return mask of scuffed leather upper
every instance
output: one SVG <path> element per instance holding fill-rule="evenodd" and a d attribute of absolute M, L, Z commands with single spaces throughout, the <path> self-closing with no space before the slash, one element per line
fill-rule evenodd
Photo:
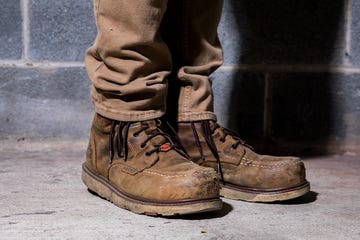
<path fill-rule="evenodd" d="M 278 157 L 266 155 L 260 155 L 256 153 L 247 146 L 243 144 L 237 144 L 238 139 L 230 135 L 224 135 L 224 129 L 219 126 L 213 121 L 209 121 L 213 140 L 220 158 L 221 166 L 225 182 L 237 185 L 244 188 L 264 190 L 270 190 L 288 188 L 301 185 L 306 182 L 305 177 L 305 170 L 303 162 L 299 158 L 293 157 Z M 201 165 L 216 168 L 216 159 L 210 150 L 209 145 L 206 143 L 201 122 L 194 122 L 192 128 L 191 123 L 178 123 L 178 133 L 181 143 L 193 161 Z M 196 135 L 199 137 L 200 150 L 196 143 Z M 203 156 L 200 155 L 202 150 Z"/>
<path fill-rule="evenodd" d="M 126 159 L 115 153 L 111 164 L 109 161 L 109 138 L 111 127 L 111 120 L 96 114 L 94 118 L 90 136 L 90 140 L 87 152 L 86 166 L 109 181 L 118 189 L 129 196 L 140 200 L 161 202 L 204 199 L 215 198 L 219 197 L 219 187 L 217 173 L 212 169 L 199 166 L 186 158 L 181 152 L 175 148 L 169 149 L 167 148 L 158 149 L 160 145 L 169 140 L 160 135 L 154 137 L 146 141 L 154 132 L 160 131 L 159 126 L 160 122 L 155 120 L 132 123 L 129 128 L 127 134 L 127 143 L 128 151 Z M 157 148 L 158 151 L 148 154 L 148 153 Z M 113 138 L 116 139 L 117 135 L 116 133 Z M 145 126 L 146 130 L 141 131 Z"/>

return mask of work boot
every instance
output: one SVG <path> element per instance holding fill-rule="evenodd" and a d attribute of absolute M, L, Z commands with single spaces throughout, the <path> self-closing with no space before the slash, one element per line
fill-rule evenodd
<path fill-rule="evenodd" d="M 217 170 L 221 176 L 221 186 L 220 195 L 226 198 L 255 202 L 269 202 L 286 200 L 298 197 L 304 195 L 310 190 L 310 186 L 305 177 L 305 170 L 303 162 L 299 158 L 293 157 L 279 157 L 264 155 L 260 155 L 254 152 L 252 148 L 244 143 L 236 134 L 231 131 L 220 126 L 215 122 L 211 120 L 187 122 L 177 123 L 179 140 L 187 153 L 194 162 L 202 166 L 211 167 Z"/>
<path fill-rule="evenodd" d="M 188 159 L 187 155 L 178 148 L 167 133 L 162 130 L 160 120 L 154 120 L 135 122 L 122 122 L 111 120 L 95 114 L 90 135 L 90 140 L 86 156 L 86 161 L 83 165 L 82 179 L 89 190 L 110 201 L 120 207 L 140 214 L 168 216 L 166 215 L 186 214 L 217 210 L 223 206 L 219 194 L 219 183 L 218 174 L 213 169 L 199 166 Z"/>

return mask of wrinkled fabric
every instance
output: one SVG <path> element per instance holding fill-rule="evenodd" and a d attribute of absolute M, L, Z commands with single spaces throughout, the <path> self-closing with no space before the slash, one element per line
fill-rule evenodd
<path fill-rule="evenodd" d="M 86 69 L 92 82 L 91 93 L 96 112 L 108 118 L 120 121 L 139 121 L 153 119 L 163 116 L 166 112 L 180 121 L 215 119 L 213 111 L 213 94 L 209 75 L 219 67 L 223 61 L 222 51 L 217 32 L 217 27 L 221 16 L 222 0 L 212 0 L 210 5 L 206 0 L 184 0 L 178 1 L 156 0 L 94 0 L 94 7 L 98 34 L 92 47 L 88 49 L 85 58 Z"/>

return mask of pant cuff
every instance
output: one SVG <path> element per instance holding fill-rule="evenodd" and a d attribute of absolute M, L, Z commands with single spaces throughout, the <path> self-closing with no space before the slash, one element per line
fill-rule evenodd
<path fill-rule="evenodd" d="M 119 121 L 135 122 L 140 121 L 150 120 L 162 117 L 164 114 L 164 112 L 159 110 L 158 111 L 154 110 L 140 111 L 128 111 L 124 112 L 111 109 L 105 109 L 98 106 L 95 106 L 95 111 L 99 114 L 107 118 Z"/>
<path fill-rule="evenodd" d="M 212 112 L 186 112 L 184 113 L 179 113 L 178 116 L 178 122 L 188 122 L 193 121 L 208 120 L 212 120 L 217 121 L 216 115 Z"/>

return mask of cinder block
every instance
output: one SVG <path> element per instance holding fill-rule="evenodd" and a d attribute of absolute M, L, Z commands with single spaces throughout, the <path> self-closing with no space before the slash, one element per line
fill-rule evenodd
<path fill-rule="evenodd" d="M 351 1 L 352 5 L 351 20 L 351 46 L 349 56 L 350 61 L 352 65 L 356 66 L 360 66 L 360 47 L 359 43 L 360 35 L 360 1 L 353 0 L 355 1 Z"/>
<path fill-rule="evenodd" d="M 1 3 L 0 14 L 1 18 L 0 25 L 0 59 L 2 60 L 6 59 L 15 60 L 20 59 L 22 55 L 22 18 L 20 4 L 20 0 L 13 0 L 11 1 L 2 1 Z"/>
<path fill-rule="evenodd" d="M 93 16 L 92 0 L 83 0 L 79 1 L 67 0 L 58 1 L 38 0 L 30 0 L 30 48 L 29 52 L 30 58 L 34 60 L 65 61 L 83 61 L 85 51 L 91 45 L 95 38 L 96 34 L 95 20 Z"/>
<path fill-rule="evenodd" d="M 86 72 L 84 68 L 73 67 L 75 68 L 0 68 L 0 139 L 9 136 L 36 137 L 86 137 L 91 121 L 92 106 L 89 94 L 90 81 L 88 80 Z"/>
<path fill-rule="evenodd" d="M 360 127 L 359 123 L 360 115 L 360 75 L 356 73 L 351 74 L 309 73 L 280 73 L 273 75 L 273 93 L 272 132 L 274 137 L 292 140 L 295 142 L 310 141 L 318 141 L 324 144 L 328 141 L 333 140 L 339 141 L 353 145 L 360 144 Z"/>
<path fill-rule="evenodd" d="M 227 0 L 225 2 L 222 20 L 219 29 L 219 34 L 224 48 L 225 60 L 225 65 L 248 64 L 342 64 L 345 55 L 344 44 L 344 0 L 319 0 L 315 1 L 309 0 L 291 0 L 287 1 L 277 0 L 254 0 L 250 1 L 242 0 Z"/>
<path fill-rule="evenodd" d="M 219 70 L 212 76 L 213 80 L 213 87 L 215 99 L 214 103 L 215 109 L 219 122 L 233 130 L 237 131 L 244 139 L 262 136 L 262 134 L 264 103 L 264 78 L 263 74 L 257 73 L 245 73 L 234 71 Z"/>

